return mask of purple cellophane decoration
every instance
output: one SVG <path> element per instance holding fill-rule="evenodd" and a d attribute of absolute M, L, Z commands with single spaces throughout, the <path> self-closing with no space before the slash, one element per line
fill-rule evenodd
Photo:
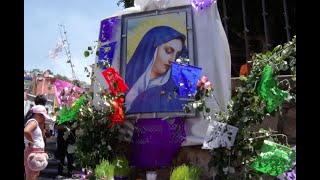
<path fill-rule="evenodd" d="M 279 175 L 274 179 L 277 180 L 296 180 L 296 162 L 294 162 L 293 165 L 293 167 L 284 173 Z M 296 151 L 296 146 L 294 146 L 293 150 Z"/>
<path fill-rule="evenodd" d="M 107 60 L 107 59 L 109 60 L 109 64 L 111 65 L 113 60 L 115 47 L 117 42 L 111 42 L 113 43 L 106 44 L 100 47 L 99 52 L 99 57 L 98 64 L 101 65 L 102 69 L 105 70 L 107 69 L 107 67 L 103 65 L 103 62 Z M 108 50 L 106 52 L 106 49 L 110 49 Z"/>
<path fill-rule="evenodd" d="M 216 3 L 216 0 L 192 0 L 192 3 L 191 3 L 193 7 L 197 10 L 200 9 L 202 10 L 207 8 L 211 6 L 212 3 Z"/>
<path fill-rule="evenodd" d="M 178 87 L 179 91 L 179 96 L 182 97 L 187 97 L 195 94 L 198 80 L 200 78 L 201 74 L 202 68 L 197 67 L 189 65 L 183 64 L 172 63 L 172 78 L 175 83 Z"/>
<path fill-rule="evenodd" d="M 141 168 L 154 167 L 165 166 L 169 166 L 172 158 L 176 154 L 185 138 L 186 137 L 184 129 L 184 125 L 185 121 L 183 119 L 176 117 L 173 123 L 163 120 L 159 118 L 147 119 L 139 119 L 136 125 L 132 140 L 132 146 L 131 165 Z"/>
<path fill-rule="evenodd" d="M 106 19 L 102 21 L 101 22 L 99 37 L 100 42 L 107 42 L 108 40 L 110 41 L 112 37 L 112 32 L 114 28 L 118 25 L 119 25 L 120 19 L 117 17 L 113 17 Z"/>

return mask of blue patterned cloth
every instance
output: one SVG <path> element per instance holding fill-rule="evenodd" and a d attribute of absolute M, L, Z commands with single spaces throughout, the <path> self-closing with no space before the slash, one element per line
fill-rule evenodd
<path fill-rule="evenodd" d="M 100 46 L 99 53 L 99 57 L 98 64 L 101 65 L 102 68 L 101 69 L 105 70 L 109 67 L 105 66 L 104 65 L 104 61 L 107 61 L 108 60 L 110 65 L 111 65 L 113 60 L 115 47 L 117 42 L 111 42 L 113 43 L 106 44 L 101 47 Z"/>

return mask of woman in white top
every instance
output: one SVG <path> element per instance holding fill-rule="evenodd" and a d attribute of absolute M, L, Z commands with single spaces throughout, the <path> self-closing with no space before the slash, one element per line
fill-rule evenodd
<path fill-rule="evenodd" d="M 39 176 L 40 172 L 41 171 L 32 171 L 27 165 L 27 160 L 28 156 L 32 153 L 39 153 L 44 152 L 45 143 L 43 137 L 42 131 L 40 127 L 44 125 L 45 121 L 46 120 L 50 119 L 50 118 L 47 114 L 46 108 L 44 106 L 40 105 L 35 105 L 37 106 L 33 106 L 31 110 L 32 112 L 28 121 L 25 123 L 24 134 L 25 143 L 26 147 L 24 153 L 24 164 L 25 168 L 26 180 L 34 180 Z"/>

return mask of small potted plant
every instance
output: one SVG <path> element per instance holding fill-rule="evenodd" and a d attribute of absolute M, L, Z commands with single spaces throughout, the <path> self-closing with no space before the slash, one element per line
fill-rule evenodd
<path fill-rule="evenodd" d="M 177 167 L 172 171 L 170 178 L 170 180 L 200 180 L 200 178 L 201 172 L 199 168 L 195 167 L 190 167 L 186 165 L 182 165 Z"/>
<path fill-rule="evenodd" d="M 102 160 L 96 167 L 94 171 L 94 174 L 97 179 L 102 180 L 114 180 L 114 170 L 115 168 L 113 164 L 109 163 L 110 162 L 106 160 Z"/>
<path fill-rule="evenodd" d="M 124 157 L 122 156 L 118 156 L 120 157 L 116 157 L 113 161 L 113 164 L 115 168 L 114 171 L 114 180 L 128 180 L 129 178 L 130 169 L 128 160 Z"/>

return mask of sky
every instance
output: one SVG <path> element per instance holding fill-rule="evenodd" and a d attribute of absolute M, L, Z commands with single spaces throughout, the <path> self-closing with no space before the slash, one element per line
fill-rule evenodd
<path fill-rule="evenodd" d="M 117 4 L 118 0 L 96 0 L 92 1 L 82 0 L 24 0 L 24 70 L 31 70 L 37 68 L 43 71 L 50 69 L 54 74 L 58 74 L 66 76 L 71 79 L 72 73 L 70 65 L 66 63 L 67 57 L 63 51 L 54 59 L 49 59 L 49 51 L 55 47 L 60 36 L 59 28 L 59 24 L 64 25 L 67 32 L 71 52 L 72 62 L 75 66 L 74 70 L 78 79 L 89 83 L 90 79 L 86 77 L 86 74 L 83 69 L 94 63 L 94 56 L 90 56 L 86 59 L 83 55 L 88 46 L 93 46 L 98 38 L 100 25 L 100 21 L 123 9 L 122 4 L 119 7 Z"/>

